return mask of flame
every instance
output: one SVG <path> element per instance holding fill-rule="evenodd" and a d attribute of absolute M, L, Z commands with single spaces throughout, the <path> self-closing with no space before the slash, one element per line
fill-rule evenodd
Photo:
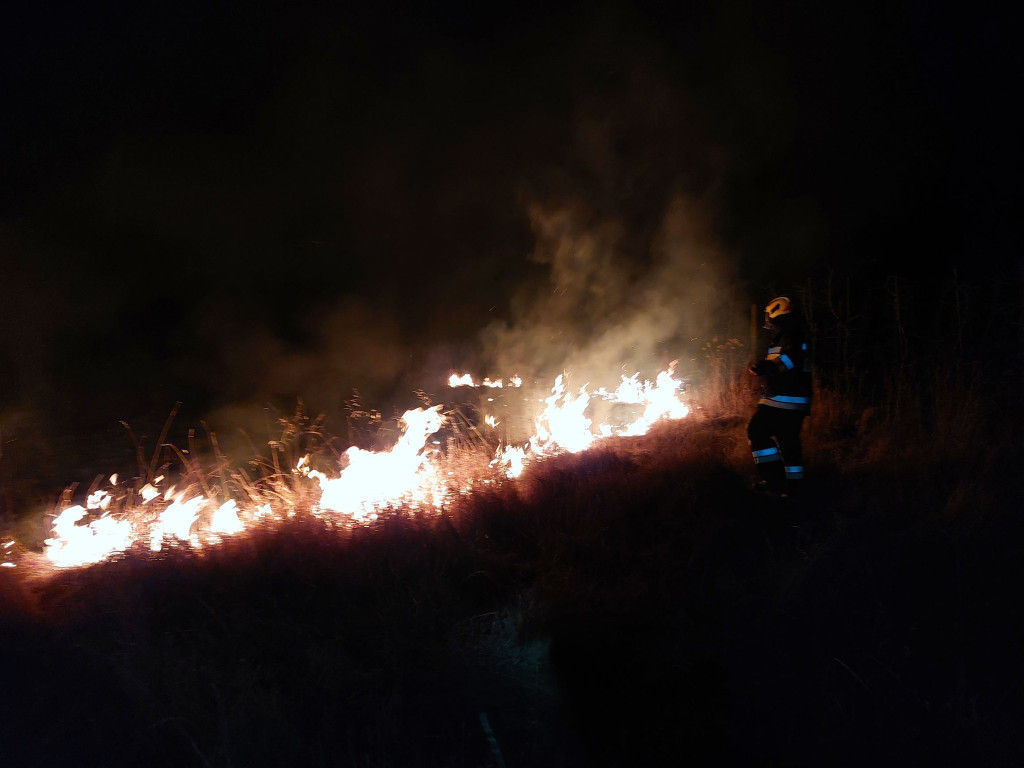
<path fill-rule="evenodd" d="M 636 373 L 630 380 L 623 377 L 623 381 L 616 393 L 619 402 L 641 403 L 646 406 L 643 415 L 632 424 L 625 428 L 621 434 L 626 435 L 644 435 L 654 423 L 664 418 L 673 419 L 683 418 L 689 414 L 689 407 L 679 399 L 678 392 L 683 383 L 673 378 L 670 369 L 659 373 L 654 384 L 646 380 L 642 386 L 638 384 Z"/>
<path fill-rule="evenodd" d="M 538 453 L 544 453 L 560 447 L 570 452 L 577 452 L 588 448 L 597 436 L 589 429 L 593 421 L 585 415 L 585 410 L 590 401 L 591 396 L 585 386 L 581 387 L 577 396 L 567 392 L 560 373 L 556 378 L 549 397 L 544 399 L 546 406 L 536 422 L 537 432 L 529 442 Z"/>
<path fill-rule="evenodd" d="M 214 514 L 211 520 L 210 531 L 216 534 L 224 534 L 228 535 L 242 532 L 245 527 L 238 515 L 238 507 L 237 503 L 234 499 L 230 499 L 220 506 Z"/>
<path fill-rule="evenodd" d="M 44 541 L 44 554 L 57 569 L 87 565 L 125 553 L 138 545 L 157 553 L 170 544 L 198 549 L 267 523 L 297 515 L 296 506 L 274 496 L 273 503 L 264 498 L 239 499 L 208 496 L 193 489 L 160 491 L 163 475 L 143 485 L 133 494 L 118 484 L 117 474 L 109 478 L 111 489 L 92 490 L 84 505 L 68 506 L 53 519 L 51 536 Z M 404 505 L 421 510 L 439 510 L 454 493 L 470 493 L 475 482 L 490 483 L 496 478 L 483 477 L 455 482 L 456 473 L 445 466 L 443 454 L 427 441 L 447 424 L 442 405 L 405 411 L 401 419 L 402 434 L 391 449 L 375 452 L 352 447 L 345 451 L 335 474 L 311 468 L 309 455 L 301 457 L 292 471 L 294 477 L 308 478 L 312 498 L 311 513 L 341 523 L 362 523 L 376 519 L 384 510 Z M 645 434 L 657 420 L 685 418 L 689 410 L 682 398 L 682 382 L 674 377 L 672 365 L 652 382 L 624 376 L 615 390 L 590 390 L 588 384 L 570 390 L 565 374 L 557 376 L 548 396 L 539 400 L 539 411 L 533 422 L 534 432 L 524 445 L 499 445 L 488 466 L 502 478 L 518 478 L 530 463 L 558 453 L 583 451 L 604 438 Z M 588 410 L 597 399 L 627 405 L 632 416 L 641 407 L 643 413 L 626 424 L 595 423 Z M 470 374 L 452 374 L 448 380 L 449 387 L 506 387 L 506 380 L 485 378 L 477 385 Z M 517 375 L 507 381 L 507 387 L 520 388 L 523 382 Z M 500 423 L 491 415 L 483 420 L 493 428 Z M 4 545 L 6 557 L 14 541 Z M 15 567 L 15 563 L 4 560 L 3 567 Z"/>
<path fill-rule="evenodd" d="M 183 542 L 189 542 L 196 546 L 200 543 L 198 536 L 194 536 L 190 531 L 199 518 L 199 511 L 208 501 L 205 497 L 201 496 L 186 498 L 184 493 L 180 493 L 173 501 L 158 517 L 156 524 L 152 526 L 150 537 L 150 548 L 154 551 L 161 551 L 165 537 L 171 535 Z"/>
<path fill-rule="evenodd" d="M 505 388 L 505 383 L 504 379 L 497 379 L 493 380 L 486 376 L 481 383 L 477 384 L 470 373 L 460 374 L 452 373 L 447 381 L 450 388 L 465 387 L 472 387 Z M 508 386 L 514 388 L 522 387 L 522 379 L 517 375 L 513 375 L 509 380 Z"/>
<path fill-rule="evenodd" d="M 439 492 L 436 471 L 421 452 L 428 437 L 440 429 L 444 421 L 439 405 L 428 409 L 409 410 L 401 417 L 406 429 L 396 445 L 389 451 L 377 453 L 351 447 L 344 453 L 348 465 L 338 478 L 330 479 L 320 472 L 312 470 L 307 473 L 319 482 L 322 492 L 319 504 L 320 509 L 343 513 L 358 521 L 372 517 L 379 508 L 405 501 L 423 505 L 433 502 Z"/>
<path fill-rule="evenodd" d="M 67 567 L 95 563 L 115 553 L 124 551 L 130 547 L 134 539 L 131 521 L 104 516 L 83 525 L 76 524 L 88 514 L 88 510 L 80 505 L 67 507 L 55 520 L 52 527 L 54 536 L 45 540 L 46 554 L 57 567 Z"/>
<path fill-rule="evenodd" d="M 495 459 L 491 462 L 491 466 L 504 466 L 506 476 L 512 478 L 519 477 L 524 470 L 527 458 L 527 450 L 525 446 L 520 446 L 510 445 L 503 447 L 499 447 L 496 453 Z"/>
<path fill-rule="evenodd" d="M 574 452 L 588 448 L 596 439 L 614 436 L 637 436 L 645 434 L 653 424 L 664 418 L 677 419 L 687 416 L 689 412 L 688 406 L 680 398 L 681 382 L 673 377 L 673 367 L 658 374 L 655 382 L 639 382 L 639 373 L 628 378 L 622 375 L 620 386 L 612 393 L 602 388 L 592 395 L 584 385 L 577 394 L 567 393 L 561 374 L 557 377 L 550 396 L 544 399 L 545 408 L 537 420 L 537 432 L 530 441 L 536 451 L 543 453 L 556 448 Z M 597 426 L 597 434 L 591 429 L 592 421 L 584 413 L 594 395 L 615 403 L 644 405 L 644 413 L 630 424 L 619 426 L 603 423 Z"/>

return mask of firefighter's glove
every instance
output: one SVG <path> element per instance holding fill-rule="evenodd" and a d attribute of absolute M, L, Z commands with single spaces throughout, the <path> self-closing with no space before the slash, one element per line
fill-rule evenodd
<path fill-rule="evenodd" d="M 750 366 L 749 371 L 754 374 L 760 376 L 768 375 L 773 369 L 773 364 L 766 360 L 760 360 Z"/>

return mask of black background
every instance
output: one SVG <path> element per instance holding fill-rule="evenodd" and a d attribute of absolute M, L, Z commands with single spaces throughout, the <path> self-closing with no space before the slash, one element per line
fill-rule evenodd
<path fill-rule="evenodd" d="M 1010 21 L 983 5 L 954 10 L 928 3 L 567 3 L 552 5 L 185 2 L 42 3 L 7 9 L 3 23 L 0 140 L 0 396 L 6 457 L 28 453 L 32 435 L 92 435 L 98 445 L 121 433 L 121 419 L 152 432 L 178 400 L 186 425 L 216 413 L 227 424 L 233 404 L 286 403 L 297 396 L 336 413 L 356 388 L 377 408 L 478 358 L 479 333 L 492 322 L 515 324 L 524 297 L 550 293 L 549 262 L 538 258 L 537 212 L 570 211 L 578 231 L 618 226 L 615 257 L 635 276 L 649 267 L 651 246 L 673 200 L 691 200 L 740 299 L 759 302 L 790 286 L 838 274 L 868 285 L 900 273 L 921 282 L 947 280 L 954 269 L 962 280 L 1020 286 L 1020 150 L 1013 106 L 1020 89 L 1020 53 L 1009 46 Z"/>

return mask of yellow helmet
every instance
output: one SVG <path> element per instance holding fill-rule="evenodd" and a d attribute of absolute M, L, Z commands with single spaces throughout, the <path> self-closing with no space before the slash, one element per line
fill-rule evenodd
<path fill-rule="evenodd" d="M 773 320 L 785 315 L 791 314 L 792 310 L 791 300 L 785 296 L 780 296 L 771 300 L 765 307 L 765 319 L 763 327 L 766 330 L 773 330 L 777 327 L 773 324 Z"/>
<path fill-rule="evenodd" d="M 792 313 L 791 300 L 785 296 L 781 296 L 773 299 L 769 302 L 765 308 L 766 319 L 774 319 L 780 316 Z"/>

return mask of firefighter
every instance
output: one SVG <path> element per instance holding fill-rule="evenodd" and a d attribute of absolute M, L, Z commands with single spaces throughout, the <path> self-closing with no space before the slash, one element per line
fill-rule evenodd
<path fill-rule="evenodd" d="M 760 379 L 762 393 L 747 427 L 748 439 L 758 477 L 754 484 L 755 490 L 786 498 L 798 496 L 804 480 L 801 432 L 804 420 L 810 411 L 812 398 L 812 378 L 811 353 L 801 320 L 791 299 L 785 295 L 771 300 L 765 307 L 764 329 L 773 332 L 764 359 L 750 364 L 747 371 Z"/>

